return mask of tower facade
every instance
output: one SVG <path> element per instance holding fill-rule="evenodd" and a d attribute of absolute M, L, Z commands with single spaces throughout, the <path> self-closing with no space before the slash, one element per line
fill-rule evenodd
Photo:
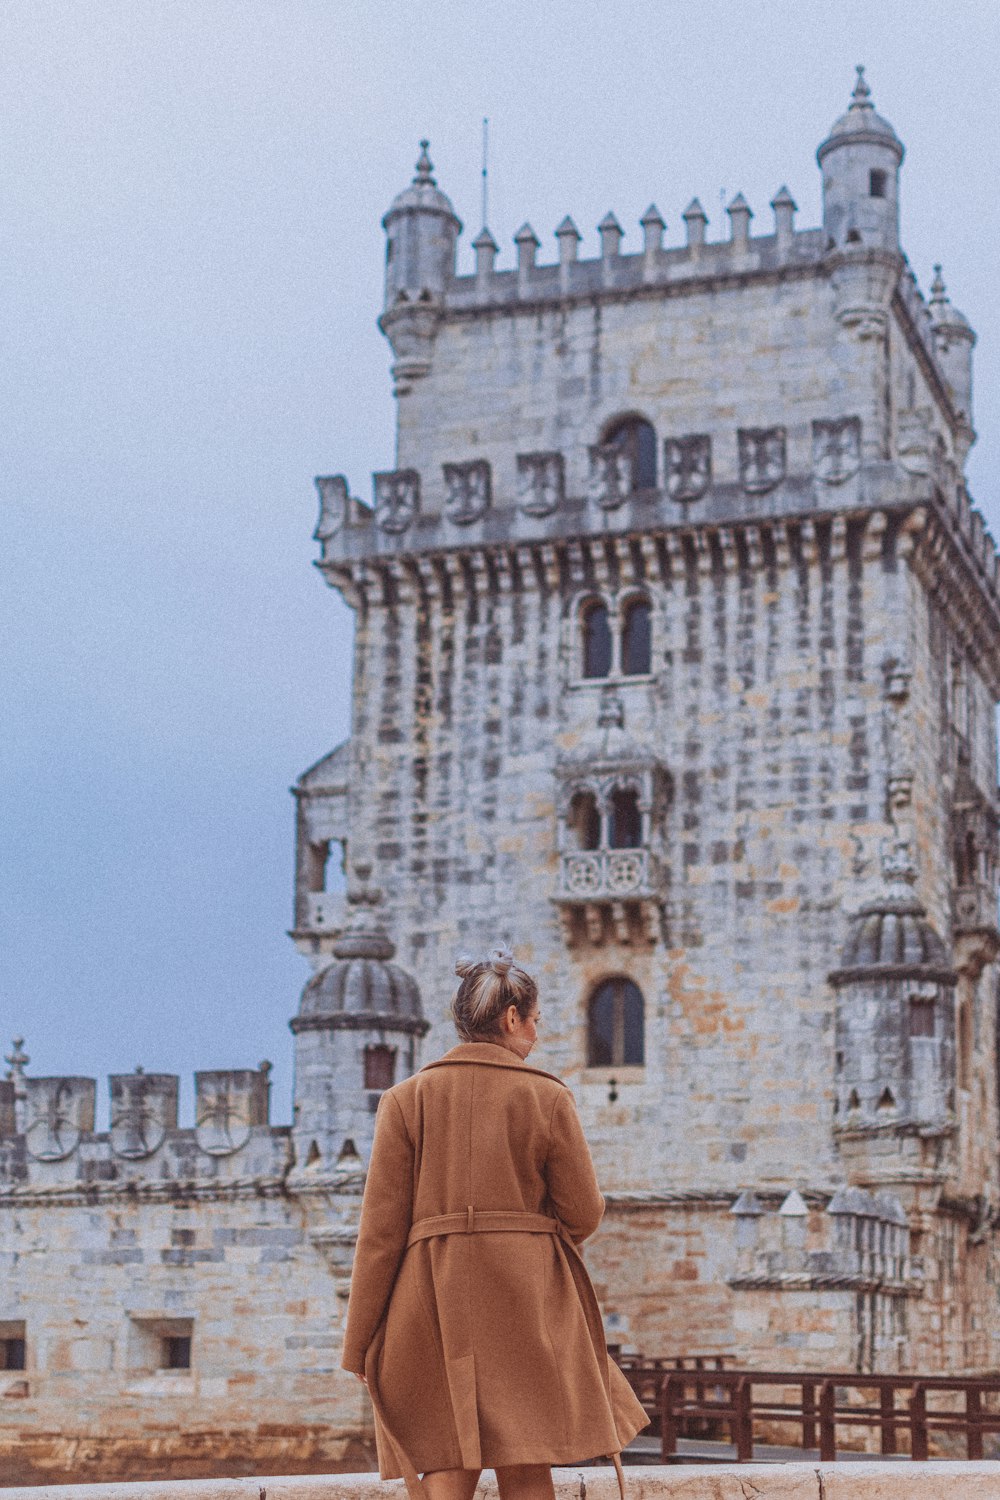
<path fill-rule="evenodd" d="M 382 327 L 394 348 L 398 468 L 376 474 L 370 506 L 339 476 L 320 479 L 319 568 L 356 611 L 352 735 L 331 759 L 337 774 L 299 785 L 311 824 L 370 866 L 387 896 L 382 917 L 423 997 L 427 1058 L 453 1043 L 447 1011 L 454 955 L 507 936 L 540 982 L 544 1040 L 537 1059 L 572 1084 L 610 1208 L 589 1255 L 614 1342 L 654 1353 L 721 1352 L 760 1363 L 957 1370 L 993 1363 L 997 1153 L 996 703 L 1000 697 L 1000 606 L 996 549 L 965 489 L 962 467 L 971 439 L 971 330 L 937 283 L 928 305 L 898 244 L 898 187 L 903 148 L 860 75 L 849 108 L 821 145 L 823 227 L 799 230 L 787 188 L 775 195 L 773 232 L 755 236 L 743 196 L 730 203 L 728 236 L 711 241 L 697 200 L 684 212 L 684 243 L 670 246 L 655 206 L 642 215 L 640 250 L 624 254 L 618 219 L 601 221 L 599 258 L 580 259 L 577 226 L 563 219 L 551 263 L 529 224 L 516 235 L 516 265 L 501 270 L 488 228 L 475 239 L 476 272 L 454 273 L 458 221 L 423 148 L 414 182 L 385 217 L 390 253 Z M 344 920 L 336 897 L 317 888 L 316 856 L 300 837 L 297 941 L 323 968 Z"/>

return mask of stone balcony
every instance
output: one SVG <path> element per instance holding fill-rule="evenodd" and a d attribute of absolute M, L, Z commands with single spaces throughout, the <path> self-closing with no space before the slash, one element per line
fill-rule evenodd
<path fill-rule="evenodd" d="M 662 909 L 666 885 L 666 868 L 655 854 L 644 847 L 563 852 L 560 858 L 558 894 L 552 899 L 560 906 L 568 939 L 571 943 L 578 941 L 584 932 L 591 943 L 600 943 L 612 936 L 619 942 L 629 943 L 637 941 L 656 942 L 661 935 Z"/>

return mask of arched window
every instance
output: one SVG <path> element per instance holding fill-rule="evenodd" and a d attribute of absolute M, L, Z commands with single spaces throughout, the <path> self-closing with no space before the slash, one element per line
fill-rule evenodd
<path fill-rule="evenodd" d="M 588 1066 L 640 1066 L 644 1064 L 644 1002 L 641 992 L 633 982 L 623 977 L 602 981 L 591 997 L 588 1015 Z"/>
<path fill-rule="evenodd" d="M 657 446 L 655 430 L 650 423 L 639 417 L 628 417 L 616 423 L 607 433 L 604 440 L 606 445 L 616 447 L 628 454 L 632 461 L 633 484 L 636 490 L 655 489 L 657 480 L 656 467 L 657 456 L 656 451 Z"/>
<path fill-rule="evenodd" d="M 647 675 L 651 669 L 651 607 L 648 600 L 636 597 L 626 605 L 622 626 L 621 649 L 621 670 L 624 675 Z"/>
<path fill-rule="evenodd" d="M 584 610 L 582 625 L 583 629 L 583 677 L 594 679 L 604 678 L 610 674 L 612 662 L 612 638 L 607 606 L 601 601 L 592 601 Z"/>
<path fill-rule="evenodd" d="M 615 849 L 625 849 L 642 847 L 642 819 L 638 804 L 638 794 L 633 788 L 621 788 L 615 790 L 611 795 L 608 837 L 608 847 Z"/>
<path fill-rule="evenodd" d="M 590 792 L 577 792 L 572 798 L 567 822 L 578 850 L 587 851 L 597 850 L 600 846 L 601 825 L 599 812 L 594 794 Z"/>

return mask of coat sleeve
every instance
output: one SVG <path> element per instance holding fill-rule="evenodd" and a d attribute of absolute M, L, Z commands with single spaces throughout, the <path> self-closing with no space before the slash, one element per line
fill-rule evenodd
<path fill-rule="evenodd" d="M 365 1354 L 386 1309 L 403 1255 L 412 1218 L 414 1152 L 399 1105 L 389 1092 L 380 1100 L 365 1187 L 352 1272 L 341 1364 L 345 1370 L 363 1374 Z"/>
<path fill-rule="evenodd" d="M 579 1119 L 572 1095 L 567 1089 L 560 1092 L 552 1115 L 548 1153 L 545 1170 L 549 1198 L 556 1215 L 565 1226 L 574 1242 L 579 1243 L 593 1233 L 600 1223 L 604 1212 L 604 1199 L 600 1192 L 590 1153 Z"/>

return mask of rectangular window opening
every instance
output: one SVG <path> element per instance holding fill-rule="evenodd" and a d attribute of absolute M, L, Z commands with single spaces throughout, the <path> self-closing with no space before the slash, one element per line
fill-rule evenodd
<path fill-rule="evenodd" d="M 26 1357 L 27 1350 L 26 1341 L 26 1329 L 23 1321 L 15 1320 L 11 1321 L 0 1321 L 0 1372 L 23 1371 L 27 1368 Z"/>
<path fill-rule="evenodd" d="M 187 1372 L 192 1369 L 193 1319 L 142 1312 L 130 1314 L 126 1350 L 126 1365 L 132 1373 L 139 1376 L 150 1376 L 163 1372 Z"/>
<path fill-rule="evenodd" d="M 191 1366 L 191 1353 L 192 1339 L 190 1335 L 166 1335 L 163 1340 L 163 1345 L 161 1367 L 170 1370 L 189 1370 Z"/>
<path fill-rule="evenodd" d="M 887 193 L 887 174 L 884 170 L 876 169 L 871 169 L 869 175 L 869 196 L 876 198 L 885 198 Z"/>
<path fill-rule="evenodd" d="M 935 1034 L 935 1000 L 921 997 L 912 997 L 910 1001 L 910 1037 L 928 1037 L 933 1038 Z"/>

